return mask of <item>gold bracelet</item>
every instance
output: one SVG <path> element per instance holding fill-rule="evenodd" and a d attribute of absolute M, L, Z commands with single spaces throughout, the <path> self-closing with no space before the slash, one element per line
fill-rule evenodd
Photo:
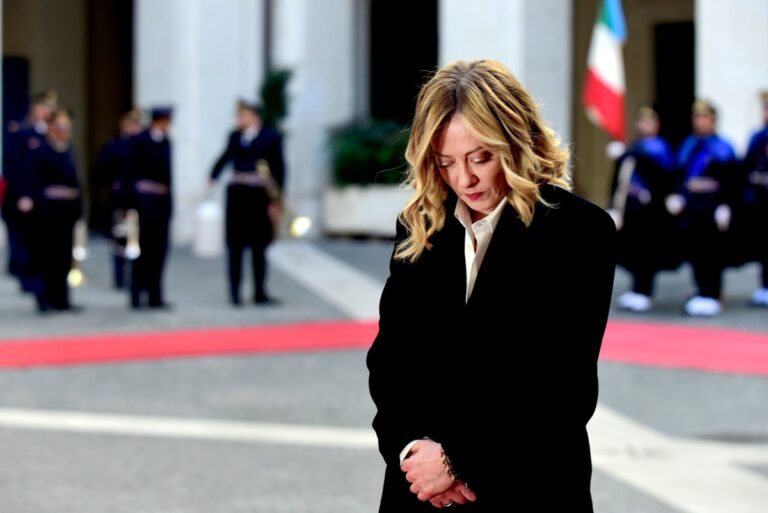
<path fill-rule="evenodd" d="M 452 481 L 456 481 L 457 477 L 454 471 L 450 460 L 443 449 L 441 447 L 440 454 L 442 459 L 442 463 L 448 476 Z"/>

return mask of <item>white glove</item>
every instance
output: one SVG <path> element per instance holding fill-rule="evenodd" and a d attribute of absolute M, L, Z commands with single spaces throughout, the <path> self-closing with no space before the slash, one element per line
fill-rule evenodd
<path fill-rule="evenodd" d="M 32 211 L 34 207 L 34 203 L 32 199 L 28 196 L 24 196 L 19 198 L 17 202 L 17 209 L 22 213 L 28 213 Z"/>
<path fill-rule="evenodd" d="M 614 140 L 606 145 L 606 156 L 611 160 L 616 160 L 623 155 L 626 151 L 626 145 L 619 141 Z"/>
<path fill-rule="evenodd" d="M 616 230 L 618 231 L 622 229 L 623 223 L 623 216 L 615 209 L 608 209 L 607 212 L 610 215 L 614 222 L 616 226 Z"/>
<path fill-rule="evenodd" d="M 720 204 L 716 209 L 714 213 L 714 218 L 718 227 L 721 232 L 724 232 L 728 230 L 730 225 L 732 215 L 732 211 L 729 205 L 725 204 Z"/>
<path fill-rule="evenodd" d="M 665 198 L 665 205 L 667 210 L 671 215 L 676 216 L 682 212 L 686 205 L 686 200 L 682 195 L 678 194 L 671 194 Z"/>

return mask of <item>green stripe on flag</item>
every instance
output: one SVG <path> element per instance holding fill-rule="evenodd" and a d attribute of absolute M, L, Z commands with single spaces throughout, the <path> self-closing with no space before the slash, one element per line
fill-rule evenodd
<path fill-rule="evenodd" d="M 602 1 L 601 4 L 598 15 L 598 22 L 601 23 L 610 29 L 611 29 L 611 21 L 608 15 L 608 11 L 605 7 L 605 5 Z"/>

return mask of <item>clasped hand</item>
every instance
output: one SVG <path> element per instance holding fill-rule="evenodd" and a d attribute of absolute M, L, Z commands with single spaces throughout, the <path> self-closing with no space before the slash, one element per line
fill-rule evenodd
<path fill-rule="evenodd" d="M 467 486 L 464 482 L 455 480 L 448 475 L 441 454 L 441 445 L 431 440 L 424 440 L 413 446 L 409 455 L 401 465 L 401 469 L 405 474 L 406 480 L 411 484 L 410 491 L 416 495 L 420 501 L 428 501 L 438 509 L 454 504 L 463 504 L 476 501 L 476 496 Z"/>

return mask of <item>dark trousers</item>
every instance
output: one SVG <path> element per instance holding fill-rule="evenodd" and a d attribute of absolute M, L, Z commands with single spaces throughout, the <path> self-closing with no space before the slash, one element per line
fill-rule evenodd
<path fill-rule="evenodd" d="M 651 297 L 653 296 L 655 275 L 657 272 L 653 269 L 643 269 L 641 270 L 637 269 L 632 272 L 633 280 L 633 285 L 632 290 L 636 293 Z"/>
<path fill-rule="evenodd" d="M 755 201 L 749 204 L 741 205 L 734 209 L 730 232 L 732 236 L 728 247 L 733 249 L 737 257 L 729 260 L 729 265 L 738 266 L 750 262 L 758 262 L 761 266 L 761 287 L 768 288 L 768 239 L 764 236 L 765 228 L 768 224 L 768 188 L 765 193 L 758 191 L 760 193 Z"/>
<path fill-rule="evenodd" d="M 264 189 L 260 187 L 251 187 L 232 183 L 227 190 L 226 215 L 226 236 L 228 251 L 228 267 L 230 298 L 234 304 L 240 302 L 240 287 L 242 275 L 242 264 L 243 254 L 246 248 L 250 248 L 251 253 L 254 283 L 254 300 L 266 299 L 265 283 L 267 270 L 265 251 L 273 237 L 273 229 L 272 222 L 268 216 L 269 199 Z"/>
<path fill-rule="evenodd" d="M 687 240 L 690 253 L 688 259 L 693 269 L 695 282 L 698 290 L 697 295 L 720 300 L 722 288 L 722 276 L 725 265 L 726 235 L 718 229 L 711 212 L 691 214 L 688 220 Z"/>
<path fill-rule="evenodd" d="M 768 257 L 765 257 L 760 261 L 762 269 L 761 274 L 761 284 L 763 288 L 768 288 Z"/>
<path fill-rule="evenodd" d="M 12 252 L 10 264 L 12 273 L 18 278 L 22 290 L 35 295 L 38 299 L 38 303 L 41 304 L 45 288 L 43 278 L 43 267 L 46 256 L 46 235 L 49 229 L 45 225 L 39 207 L 31 212 L 23 214 L 19 213 L 9 224 L 9 235 L 12 235 L 13 239 L 9 238 L 9 245 Z"/>
<path fill-rule="evenodd" d="M 36 293 L 41 289 L 39 275 L 36 275 L 35 271 L 31 262 L 32 257 L 30 253 L 35 230 L 31 221 L 32 214 L 20 214 L 21 218 L 17 221 L 8 219 L 6 222 L 8 246 L 8 273 L 18 279 L 22 291 Z"/>
<path fill-rule="evenodd" d="M 74 220 L 57 218 L 53 216 L 47 216 L 46 223 L 48 234 L 48 242 L 43 248 L 45 254 L 42 260 L 42 274 L 44 286 L 44 302 L 56 309 L 67 309 L 70 305 L 69 296 L 68 275 L 72 266 L 72 255 Z"/>
<path fill-rule="evenodd" d="M 124 288 L 126 281 L 125 272 L 128 261 L 126 258 L 120 255 L 113 255 L 113 286 L 118 289 Z"/>
<path fill-rule="evenodd" d="M 164 301 L 162 286 L 163 271 L 168 249 L 170 214 L 170 206 L 166 206 L 167 198 L 161 197 L 141 197 L 139 203 L 139 245 L 142 253 L 133 263 L 131 271 L 131 305 L 136 308 L 142 305 L 144 292 L 148 297 L 149 306 L 161 306 Z"/>
<path fill-rule="evenodd" d="M 39 207 L 37 213 L 29 217 L 26 221 L 30 235 L 27 239 L 29 250 L 29 264 L 27 268 L 28 275 L 25 279 L 31 283 L 30 291 L 35 294 L 39 309 L 52 308 L 62 310 L 70 308 L 68 277 L 72 264 L 73 231 L 75 223 L 80 214 L 80 205 L 78 200 L 47 200 Z"/>
<path fill-rule="evenodd" d="M 19 277 L 21 267 L 20 260 L 24 249 L 21 245 L 14 222 L 6 220 L 7 246 L 8 250 L 7 273 L 13 276 Z"/>
<path fill-rule="evenodd" d="M 618 263 L 633 276 L 633 291 L 647 296 L 653 296 L 655 275 L 658 271 L 677 269 L 681 263 L 679 247 L 680 243 L 680 235 L 676 220 L 672 218 L 658 201 L 649 205 L 641 204 L 636 198 L 628 197 L 623 226 L 617 235 L 618 255 Z"/>
<path fill-rule="evenodd" d="M 230 297 L 233 302 L 239 303 L 240 299 L 240 288 L 242 276 L 242 261 L 244 252 L 248 246 L 240 244 L 236 245 L 230 244 L 228 250 L 228 269 L 230 293 Z M 250 245 L 251 252 L 252 268 L 254 284 L 254 299 L 262 299 L 266 297 L 265 283 L 266 277 L 266 258 L 265 254 L 267 245 Z"/>

